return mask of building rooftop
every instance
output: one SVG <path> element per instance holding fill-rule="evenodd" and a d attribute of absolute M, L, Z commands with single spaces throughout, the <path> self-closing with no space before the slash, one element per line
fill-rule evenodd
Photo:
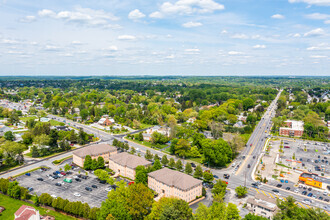
<path fill-rule="evenodd" d="M 277 199 L 266 196 L 263 194 L 256 194 L 254 198 L 250 198 L 247 200 L 247 204 L 248 203 L 265 208 L 270 210 L 274 212 L 277 209 L 276 200 Z"/>
<path fill-rule="evenodd" d="M 26 220 L 30 219 L 30 217 L 37 214 L 37 211 L 32 207 L 24 205 L 23 205 L 15 212 L 14 216 L 15 214 L 15 220 Z"/>
<path fill-rule="evenodd" d="M 303 173 L 300 175 L 301 177 L 310 178 L 314 180 L 328 184 L 330 184 L 330 179 L 323 177 L 318 176 L 317 174 L 311 173 Z"/>
<path fill-rule="evenodd" d="M 287 123 L 291 123 L 291 129 L 294 130 L 304 130 L 304 125 L 303 121 L 288 120 L 284 122 Z"/>
<path fill-rule="evenodd" d="M 160 182 L 161 182 L 166 185 L 170 186 L 183 190 L 187 190 L 202 184 L 202 181 L 192 177 L 192 176 L 186 174 L 178 171 L 172 170 L 168 168 L 164 168 L 150 173 L 147 175 L 149 176 Z"/>
<path fill-rule="evenodd" d="M 114 162 L 122 166 L 125 166 L 134 169 L 138 166 L 141 165 L 145 166 L 150 165 L 153 163 L 141 157 L 127 153 L 128 152 L 124 152 L 122 153 L 115 154 L 111 156 L 110 156 L 109 160 Z"/>
<path fill-rule="evenodd" d="M 109 153 L 117 151 L 116 147 L 106 144 L 93 144 L 95 145 L 88 146 L 73 152 L 73 154 L 80 157 L 84 157 L 87 155 L 95 156 L 109 152 Z"/>

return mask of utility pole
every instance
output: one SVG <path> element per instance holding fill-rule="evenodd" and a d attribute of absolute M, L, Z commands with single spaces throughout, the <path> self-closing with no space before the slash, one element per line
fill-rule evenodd
<path fill-rule="evenodd" d="M 246 176 L 247 172 L 245 172 L 245 180 L 244 187 L 246 187 Z"/>

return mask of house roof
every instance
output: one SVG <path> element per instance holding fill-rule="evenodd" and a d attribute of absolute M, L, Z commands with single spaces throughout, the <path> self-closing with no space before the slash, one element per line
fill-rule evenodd
<path fill-rule="evenodd" d="M 138 166 L 141 165 L 145 166 L 150 165 L 153 163 L 141 157 L 127 153 L 128 152 L 122 152 L 124 153 L 115 154 L 110 156 L 109 160 L 114 162 L 122 166 L 125 166 L 134 169 Z"/>
<path fill-rule="evenodd" d="M 192 177 L 192 176 L 186 174 L 178 171 L 172 170 L 168 168 L 164 168 L 150 173 L 147 175 L 153 178 L 157 181 L 161 182 L 166 185 L 170 186 L 183 190 L 187 190 L 202 184 L 202 181 Z"/>
<path fill-rule="evenodd" d="M 95 156 L 109 152 L 107 153 L 109 153 L 117 151 L 117 149 L 113 146 L 106 144 L 94 144 L 83 148 L 73 152 L 73 154 L 79 157 L 83 157 L 83 158 L 87 155 Z"/>
<path fill-rule="evenodd" d="M 270 210 L 274 212 L 275 211 L 277 210 L 276 200 L 275 198 L 271 198 L 262 194 L 257 194 L 256 193 L 255 198 L 250 198 L 247 200 L 247 204 L 248 203 L 265 208 Z"/>
<path fill-rule="evenodd" d="M 15 214 L 15 220 L 27 220 L 32 216 L 37 214 L 37 211 L 32 207 L 24 205 L 23 205 L 15 212 L 14 216 Z"/>

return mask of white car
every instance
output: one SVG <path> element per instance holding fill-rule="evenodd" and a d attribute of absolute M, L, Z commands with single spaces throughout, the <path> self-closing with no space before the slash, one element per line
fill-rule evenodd
<path fill-rule="evenodd" d="M 105 187 L 105 191 L 109 192 L 110 191 L 113 189 L 110 187 L 106 188 Z"/>
<path fill-rule="evenodd" d="M 326 191 L 322 194 L 325 196 L 329 195 L 328 194 L 328 192 Z"/>
<path fill-rule="evenodd" d="M 56 200 L 57 196 L 53 194 L 53 195 L 50 196 L 54 198 L 55 198 Z"/>
<path fill-rule="evenodd" d="M 63 175 L 62 174 L 58 174 L 59 177 L 63 177 Z"/>
<path fill-rule="evenodd" d="M 75 178 L 74 179 L 79 177 L 75 175 L 71 178 Z"/>
<path fill-rule="evenodd" d="M 312 201 L 308 199 L 305 199 L 304 198 L 303 203 L 308 204 L 310 205 L 312 202 Z"/>
<path fill-rule="evenodd" d="M 52 182 L 54 179 L 53 177 L 49 177 L 49 178 Z"/>
<path fill-rule="evenodd" d="M 233 162 L 232 167 L 235 167 L 236 163 L 234 163 Z"/>
<path fill-rule="evenodd" d="M 295 193 L 299 193 L 299 189 L 295 189 L 294 193 L 295 191 Z"/>
<path fill-rule="evenodd" d="M 78 197 L 82 196 L 80 194 L 76 192 L 75 194 L 74 192 L 74 196 Z"/>

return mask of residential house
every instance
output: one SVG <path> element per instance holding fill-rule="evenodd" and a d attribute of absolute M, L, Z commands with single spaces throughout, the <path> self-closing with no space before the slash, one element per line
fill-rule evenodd
<path fill-rule="evenodd" d="M 148 187 L 158 193 L 158 197 L 160 198 L 164 196 L 167 197 L 175 197 L 183 200 L 187 202 L 190 202 L 194 200 L 198 197 L 202 196 L 202 181 L 195 178 L 187 174 L 167 168 L 163 168 L 159 170 L 155 171 L 148 174 Z"/>
<path fill-rule="evenodd" d="M 96 159 L 100 156 L 103 157 L 104 161 L 107 162 L 109 161 L 109 157 L 115 154 L 117 154 L 117 148 L 113 146 L 106 144 L 92 144 L 94 145 L 87 146 L 73 152 L 73 163 L 77 164 L 78 166 L 83 167 L 84 161 L 86 156 L 89 155 L 90 155 L 92 159 Z"/>
<path fill-rule="evenodd" d="M 109 118 L 109 117 L 108 115 L 104 115 L 98 122 L 99 125 L 105 126 L 109 126 L 115 123 L 114 119 L 113 118 Z"/>
<path fill-rule="evenodd" d="M 136 167 L 141 165 L 146 167 L 152 165 L 152 162 L 149 161 L 141 157 L 125 152 L 121 153 L 120 153 L 113 155 L 111 155 L 109 159 L 109 168 L 114 171 L 118 175 L 130 178 L 131 179 L 135 179 L 135 171 Z"/>
<path fill-rule="evenodd" d="M 246 207 L 248 209 L 255 214 L 261 216 L 271 219 L 276 212 L 277 212 L 278 208 L 276 204 L 276 198 L 272 198 L 260 193 L 258 194 L 256 194 L 254 198 L 250 198 L 247 200 Z"/>
<path fill-rule="evenodd" d="M 38 220 L 42 219 L 40 217 L 39 211 L 34 208 L 30 206 L 22 205 L 14 214 L 14 219 L 17 220 Z"/>

